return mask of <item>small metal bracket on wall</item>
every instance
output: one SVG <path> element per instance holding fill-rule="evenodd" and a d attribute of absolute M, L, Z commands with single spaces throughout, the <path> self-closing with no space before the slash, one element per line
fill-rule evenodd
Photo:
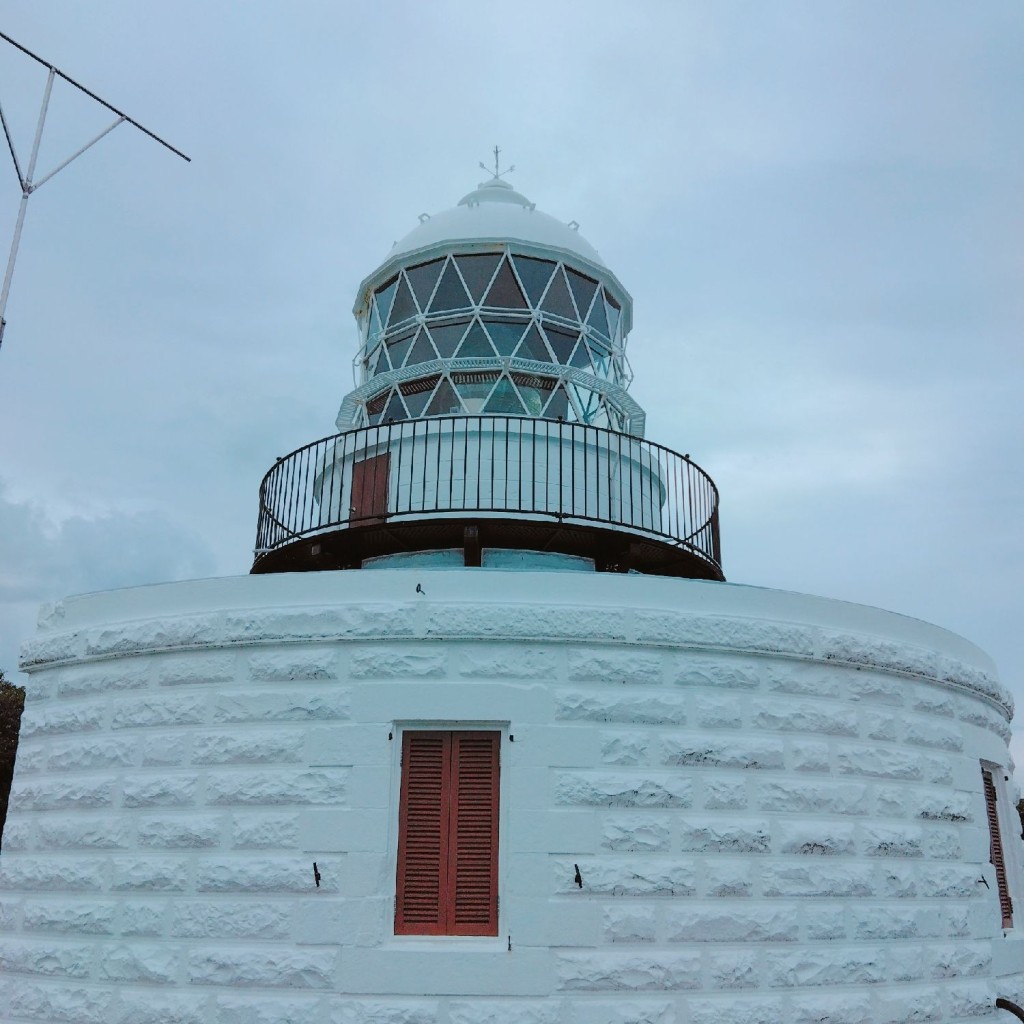
<path fill-rule="evenodd" d="M 22 192 L 22 196 L 7 265 L 0 294 L 0 345 L 2 345 L 4 329 L 6 325 L 5 312 L 26 213 L 29 196 L 121 124 L 127 123 L 141 131 L 176 155 L 190 163 L 189 157 L 51 64 L 0 31 L 0 38 L 47 69 L 48 74 L 38 115 L 34 137 L 27 163 L 23 169 L 18 157 L 7 119 L 0 104 L 0 120 Z M 114 121 L 37 181 L 35 177 L 36 165 L 54 83 L 57 77 L 116 115 Z"/>

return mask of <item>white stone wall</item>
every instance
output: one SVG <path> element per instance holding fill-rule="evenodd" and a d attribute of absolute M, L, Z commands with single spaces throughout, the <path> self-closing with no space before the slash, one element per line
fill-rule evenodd
<path fill-rule="evenodd" d="M 50 611 L 23 656 L 31 675 L 12 803 L 0 857 L 0 1021 L 94 1024 L 881 1024 L 1012 1019 L 993 1005 L 999 995 L 1024 1003 L 1024 942 L 1001 932 L 978 760 L 1006 765 L 1009 703 L 986 658 L 964 640 L 915 620 L 838 602 L 723 584 L 600 574 L 397 570 L 204 580 L 72 599 Z M 392 934 L 400 729 L 431 722 L 490 724 L 503 729 L 499 939 L 396 937 Z M 1020 841 L 1004 837 L 1019 888 Z"/>

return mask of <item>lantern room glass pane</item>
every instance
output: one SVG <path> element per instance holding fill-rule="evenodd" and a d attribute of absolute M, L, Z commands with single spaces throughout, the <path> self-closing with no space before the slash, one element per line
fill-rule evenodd
<path fill-rule="evenodd" d="M 397 275 L 375 292 L 375 299 L 377 306 L 380 320 L 383 325 L 387 323 L 391 305 L 398 282 Z"/>
<path fill-rule="evenodd" d="M 457 414 L 463 412 L 460 400 L 447 378 L 443 378 L 437 388 L 426 410 L 426 416 Z"/>
<path fill-rule="evenodd" d="M 398 288 L 388 321 L 388 327 L 393 326 L 415 315 L 418 311 L 412 293 L 404 276 L 401 276 Z"/>
<path fill-rule="evenodd" d="M 594 280 L 585 276 L 566 266 L 566 272 L 581 320 L 585 317 L 590 307 L 591 302 L 598 287 L 598 283 Z"/>
<path fill-rule="evenodd" d="M 388 343 L 387 350 L 390 363 L 393 368 L 398 369 L 404 364 L 405 358 L 416 336 L 416 330 L 410 330 L 403 333 Z"/>
<path fill-rule="evenodd" d="M 536 325 L 531 324 L 524 336 L 521 344 L 516 353 L 517 358 L 545 362 L 552 362 L 551 356 Z"/>
<path fill-rule="evenodd" d="M 524 329 L 524 324 L 498 321 L 486 320 L 485 325 L 499 355 L 505 357 L 511 356 L 523 335 Z"/>
<path fill-rule="evenodd" d="M 436 353 L 429 339 L 429 336 L 426 330 L 421 328 L 410 353 L 406 361 L 406 365 L 413 365 L 431 361 L 438 358 Z"/>
<path fill-rule="evenodd" d="M 549 261 L 523 256 L 515 256 L 513 260 L 516 270 L 529 298 L 531 305 L 537 307 L 554 270 L 556 265 Z"/>
<path fill-rule="evenodd" d="M 569 417 L 569 402 L 568 397 L 563 387 L 559 385 L 554 392 L 544 411 L 545 418 L 555 419 L 560 418 L 566 421 Z"/>
<path fill-rule="evenodd" d="M 529 308 L 507 260 L 503 260 L 484 301 L 485 306 L 512 309 L 524 309 Z"/>
<path fill-rule="evenodd" d="M 444 260 L 438 259 L 406 270 L 406 274 L 420 309 L 426 311 L 431 294 L 441 272 Z"/>
<path fill-rule="evenodd" d="M 568 331 L 546 325 L 544 330 L 557 362 L 564 365 L 568 365 L 574 348 L 579 337 L 578 333 Z"/>
<path fill-rule="evenodd" d="M 610 333 L 603 300 L 599 299 L 594 302 L 587 324 L 606 337 L 610 337 Z"/>
<path fill-rule="evenodd" d="M 394 389 L 381 418 L 381 422 L 386 423 L 390 421 L 400 421 L 408 418 L 408 414 L 402 401 L 398 391 Z"/>
<path fill-rule="evenodd" d="M 401 384 L 400 389 L 403 399 L 411 417 L 415 418 L 421 416 L 426 405 L 440 377 L 434 376 L 433 377 L 423 378 Z"/>
<path fill-rule="evenodd" d="M 430 313 L 444 311 L 469 308 L 472 304 L 453 263 L 449 261 L 446 266 L 437 287 L 430 304 Z"/>
<path fill-rule="evenodd" d="M 431 326 L 429 330 L 435 346 L 441 358 L 445 359 L 453 357 L 456 350 L 466 331 L 467 325 L 466 320 L 458 323 L 439 326 Z"/>
<path fill-rule="evenodd" d="M 456 353 L 456 358 L 485 357 L 493 358 L 496 354 L 483 328 L 478 321 L 474 322 Z"/>
<path fill-rule="evenodd" d="M 557 269 L 553 276 L 550 285 L 541 305 L 544 310 L 569 319 L 576 320 L 578 316 L 561 269 Z"/>
<path fill-rule="evenodd" d="M 459 269 L 475 304 L 479 304 L 493 276 L 501 256 L 497 254 L 476 254 L 456 257 Z"/>
<path fill-rule="evenodd" d="M 511 381 L 506 377 L 502 377 L 491 393 L 483 409 L 484 413 L 497 414 L 506 414 L 523 415 L 526 411 Z"/>

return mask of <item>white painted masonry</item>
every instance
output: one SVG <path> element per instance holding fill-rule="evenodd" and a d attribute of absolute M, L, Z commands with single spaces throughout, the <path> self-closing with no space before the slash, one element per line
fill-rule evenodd
<path fill-rule="evenodd" d="M 51 608 L 22 656 L 31 681 L 0 868 L 0 1021 L 89 1024 L 883 1024 L 1012 1020 L 993 1006 L 998 995 L 1024 1004 L 1024 947 L 1017 930 L 1001 932 L 978 763 L 1006 766 L 1010 702 L 985 655 L 957 636 L 913 619 L 839 602 L 742 586 L 633 575 L 457 569 L 389 569 L 215 579 L 77 597 Z M 400 729 L 408 725 L 484 723 L 507 732 L 502 751 L 500 938 L 396 938 L 392 931 Z M 1004 834 L 1019 913 L 1024 913 L 1017 829 Z"/>

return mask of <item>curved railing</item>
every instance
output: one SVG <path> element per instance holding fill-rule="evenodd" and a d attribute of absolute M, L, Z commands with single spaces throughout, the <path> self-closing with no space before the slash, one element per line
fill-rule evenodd
<path fill-rule="evenodd" d="M 513 416 L 450 416 L 419 419 L 355 429 L 310 443 L 276 462 L 261 483 L 254 572 L 269 555 L 302 540 L 341 531 L 451 519 L 497 520 L 597 527 L 676 549 L 701 561 L 710 576 L 722 579 L 717 488 L 709 476 L 686 456 L 639 437 L 581 424 Z"/>

